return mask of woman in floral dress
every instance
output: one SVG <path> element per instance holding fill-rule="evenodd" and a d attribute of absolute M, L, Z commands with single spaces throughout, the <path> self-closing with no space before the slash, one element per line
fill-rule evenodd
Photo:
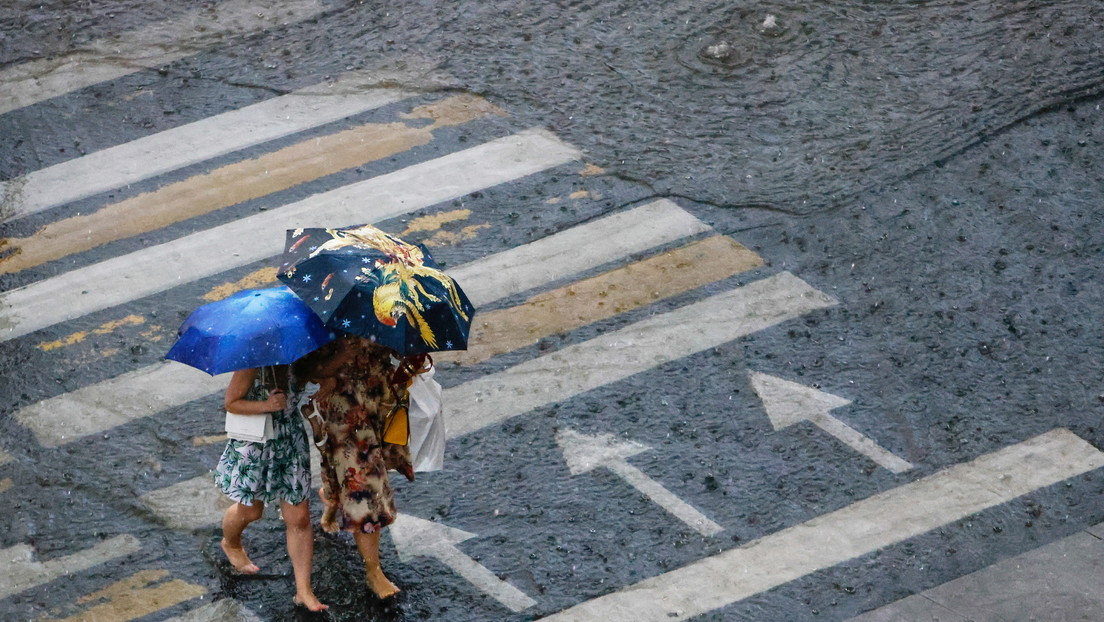
<path fill-rule="evenodd" d="M 279 501 L 286 526 L 287 549 L 292 562 L 296 586 L 295 603 L 312 611 L 328 609 L 313 593 L 310 582 L 313 552 L 313 533 L 309 514 L 310 466 L 306 432 L 299 414 L 287 408 L 288 366 L 235 371 L 225 392 L 225 410 L 236 414 L 257 415 L 271 414 L 274 438 L 262 443 L 230 439 L 215 470 L 215 483 L 235 504 L 224 513 L 221 546 L 236 571 L 253 575 L 260 569 L 251 562 L 243 548 L 242 533 L 248 525 L 262 516 L 265 505 Z"/>
<path fill-rule="evenodd" d="M 351 532 L 365 564 L 367 585 L 379 598 L 388 598 L 400 591 L 382 572 L 378 552 L 380 531 L 395 520 L 396 510 L 387 471 L 394 468 L 413 480 L 413 470 L 406 445 L 383 443 L 385 423 L 397 399 L 393 376 L 397 370 L 392 351 L 361 338 L 350 336 L 335 341 L 308 358 L 303 367 L 296 366 L 297 376 L 320 385 L 312 400 L 315 413 L 311 419 L 322 460 L 323 489 L 319 492 L 326 507 L 322 521 L 323 528 L 331 532 L 343 529 Z"/>

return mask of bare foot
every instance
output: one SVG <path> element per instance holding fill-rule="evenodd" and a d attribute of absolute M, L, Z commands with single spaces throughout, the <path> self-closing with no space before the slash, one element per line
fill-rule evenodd
<path fill-rule="evenodd" d="M 366 580 L 369 588 L 380 600 L 389 598 L 399 593 L 400 589 L 391 582 L 384 574 L 381 567 L 377 566 L 366 571 Z"/>
<path fill-rule="evenodd" d="M 298 606 L 303 607 L 313 612 L 320 612 L 328 609 L 328 605 L 322 604 L 312 592 L 305 595 L 301 595 L 297 593 L 293 598 L 294 604 Z"/>
<path fill-rule="evenodd" d="M 243 547 L 234 548 L 229 546 L 224 537 L 220 543 L 221 547 L 231 564 L 237 572 L 245 574 L 255 574 L 260 571 L 259 567 L 253 564 L 245 552 Z"/>

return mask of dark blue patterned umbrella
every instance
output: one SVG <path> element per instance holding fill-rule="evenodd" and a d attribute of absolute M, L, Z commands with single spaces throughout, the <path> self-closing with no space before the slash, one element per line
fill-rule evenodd
<path fill-rule="evenodd" d="M 242 291 L 222 300 L 199 307 L 187 318 L 179 330 L 179 338 L 165 358 L 187 364 L 213 375 L 235 370 L 290 363 L 332 340 L 335 336 L 312 311 L 289 288 L 281 287 Z"/>
<path fill-rule="evenodd" d="M 424 246 L 410 244 L 369 225 L 344 229 L 316 228 L 289 230 L 279 276 L 331 329 L 364 337 L 404 355 L 465 349 L 474 308 L 458 284 L 441 270 Z"/>

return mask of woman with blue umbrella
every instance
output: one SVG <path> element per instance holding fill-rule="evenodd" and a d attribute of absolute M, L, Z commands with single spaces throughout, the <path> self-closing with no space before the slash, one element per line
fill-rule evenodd
<path fill-rule="evenodd" d="M 196 309 L 182 325 L 179 338 L 165 358 L 188 364 L 213 375 L 233 371 L 224 399 L 230 438 L 215 470 L 215 484 L 235 503 L 223 514 L 221 547 L 232 565 L 239 573 L 254 574 L 260 571 L 244 550 L 242 535 L 248 525 L 262 517 L 265 505 L 279 502 L 287 530 L 286 539 L 296 583 L 295 604 L 315 612 L 329 608 L 317 599 L 311 587 L 313 535 L 309 512 L 310 468 L 307 437 L 300 415 L 288 406 L 289 364 L 334 338 L 318 317 L 285 287 L 245 291 Z M 234 432 L 233 421 L 245 421 L 245 427 L 257 427 L 257 436 Z"/>

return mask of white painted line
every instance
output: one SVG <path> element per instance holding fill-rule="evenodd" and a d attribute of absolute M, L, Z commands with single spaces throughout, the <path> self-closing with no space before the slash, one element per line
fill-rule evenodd
<path fill-rule="evenodd" d="M 142 496 L 140 500 L 170 528 L 189 531 L 198 529 L 219 523 L 227 507 L 233 504 L 215 485 L 212 475 L 208 473 L 167 487 L 152 491 Z"/>
<path fill-rule="evenodd" d="M 895 473 L 901 473 L 911 469 L 911 464 L 880 446 L 876 442 L 829 414 L 830 410 L 848 405 L 851 401 L 813 388 L 762 373 L 751 371 L 749 375 L 752 386 L 762 402 L 774 429 L 778 430 L 803 421 L 809 421 L 883 467 Z"/>
<path fill-rule="evenodd" d="M 463 287 L 477 307 L 518 292 L 543 285 L 708 229 L 706 225 L 670 201 L 662 200 L 583 224 L 534 242 L 463 265 L 448 271 Z M 187 366 L 166 361 L 33 404 L 15 413 L 14 418 L 32 431 L 42 446 L 57 447 L 144 416 L 149 416 L 223 390 L 228 380 L 224 377 L 212 378 Z M 550 269 L 550 258 L 568 254 L 560 266 Z M 617 244 L 604 244 L 616 232 Z M 585 248 L 591 249 L 574 254 L 574 249 Z"/>
<path fill-rule="evenodd" d="M 121 33 L 117 36 L 90 42 L 80 50 L 59 57 L 30 61 L 0 70 L 0 115 L 8 112 L 102 82 L 108 81 L 146 69 L 161 66 L 199 52 L 204 47 L 216 45 L 235 35 L 243 35 L 308 19 L 322 13 L 327 7 L 319 0 L 227 0 L 212 5 L 212 10 L 197 10 L 172 19 L 158 21 L 137 29 Z"/>
<path fill-rule="evenodd" d="M 372 89 L 364 87 L 364 78 L 357 74 L 347 74 L 334 83 L 313 86 L 236 110 L 224 113 L 57 164 L 5 182 L 0 182 L 0 213 L 9 218 L 16 218 L 146 179 L 193 164 L 402 100 L 413 93 L 394 89 Z"/>
<path fill-rule="evenodd" d="M 536 601 L 514 586 L 501 579 L 489 570 L 459 550 L 456 545 L 478 535 L 441 524 L 404 514 L 399 514 L 389 531 L 401 561 L 406 562 L 413 558 L 423 556 L 435 558 L 476 587 L 514 612 L 518 612 L 535 605 Z"/>
<path fill-rule="evenodd" d="M 651 248 L 710 230 L 708 226 L 669 200 L 662 199 L 571 228 L 542 239 L 448 271 L 461 285 L 471 301 L 478 306 L 568 277 Z"/>
<path fill-rule="evenodd" d="M 223 598 L 214 602 L 204 605 L 186 613 L 166 620 L 163 622 L 264 622 L 253 611 L 244 606 L 238 601 L 232 598 Z"/>
<path fill-rule="evenodd" d="M 159 292 L 236 267 L 277 256 L 282 252 L 286 228 L 314 226 L 332 227 L 377 222 L 528 175 L 577 159 L 580 152 L 543 130 L 533 129 L 307 198 L 307 199 L 155 246 L 117 257 L 0 294 L 0 341 L 9 340 L 58 323 Z"/>
<path fill-rule="evenodd" d="M 634 441 L 625 441 L 610 434 L 585 435 L 570 429 L 560 429 L 556 438 L 572 475 L 579 475 L 600 467 L 607 468 L 668 512 L 704 536 L 712 536 L 723 531 L 723 527 L 715 522 L 628 462 L 628 458 L 652 448 Z"/>
<path fill-rule="evenodd" d="M 0 550 L 0 599 L 54 580 L 138 551 L 141 547 L 136 537 L 124 534 L 99 543 L 89 548 L 67 556 L 54 558 L 44 562 L 34 561 L 34 550 L 30 545 L 20 544 Z"/>
<path fill-rule="evenodd" d="M 635 622 L 667 622 L 673 618 L 687 619 L 724 607 L 824 568 L 885 548 L 1033 491 L 1104 466 L 1104 454 L 1067 430 L 1058 429 L 861 501 L 841 509 L 677 569 L 580 604 L 542 619 L 552 622 L 607 620 L 631 620 Z"/>
<path fill-rule="evenodd" d="M 201 371 L 176 363 L 159 363 L 31 405 L 15 413 L 14 418 L 34 433 L 39 443 L 46 447 L 57 447 L 167 409 L 225 389 L 229 381 L 229 374 L 212 377 Z M 217 419 L 217 412 L 212 412 L 212 418 Z"/>
<path fill-rule="evenodd" d="M 442 400 L 446 407 L 447 436 L 451 438 L 463 435 L 663 364 L 736 339 L 814 310 L 835 305 L 835 301 L 787 271 L 730 291 L 715 295 L 673 311 L 656 315 L 605 335 L 520 364 L 514 367 L 445 390 Z"/>

